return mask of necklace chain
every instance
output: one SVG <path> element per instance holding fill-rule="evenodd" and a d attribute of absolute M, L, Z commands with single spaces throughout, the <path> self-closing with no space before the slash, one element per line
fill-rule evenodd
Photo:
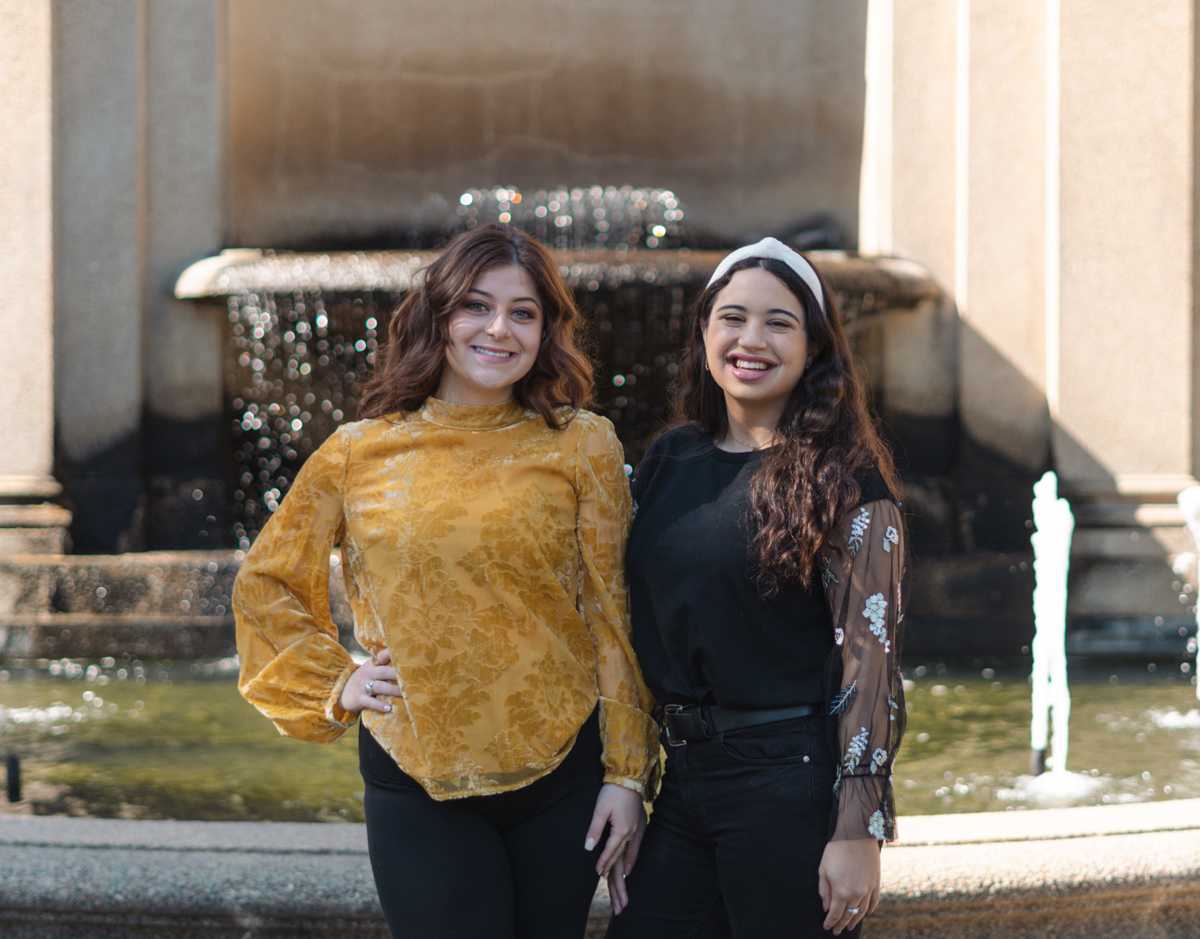
<path fill-rule="evenodd" d="M 756 452 L 765 448 L 771 445 L 771 441 L 760 444 L 747 443 L 739 439 L 727 430 L 725 439 L 733 443 L 749 452 Z"/>

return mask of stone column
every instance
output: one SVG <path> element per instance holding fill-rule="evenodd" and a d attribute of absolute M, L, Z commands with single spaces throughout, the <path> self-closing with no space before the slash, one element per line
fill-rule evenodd
<path fill-rule="evenodd" d="M 1073 551 L 1070 612 L 1073 627 L 1139 623 L 1142 643 L 1155 628 L 1177 643 L 1176 627 L 1189 620 L 1170 561 L 1188 547 L 1174 496 L 1194 480 L 1200 460 L 1200 335 L 1196 327 L 1200 212 L 1196 0 L 1171 0 L 1134 12 L 1099 0 L 914 0 L 903 4 L 871 0 L 889 19 L 890 113 L 884 121 L 868 107 L 868 142 L 873 125 L 887 129 L 886 158 L 867 162 L 872 200 L 864 199 L 863 231 L 878 241 L 864 247 L 906 255 L 927 265 L 952 293 L 958 308 L 958 409 L 963 439 L 955 474 L 963 551 L 994 550 L 1014 574 L 1005 588 L 974 596 L 990 604 L 1025 593 L 1029 481 L 1049 465 L 1078 516 Z"/>
<path fill-rule="evenodd" d="M 55 121 L 53 130 L 55 205 L 56 403 L 59 465 L 75 518 L 72 530 L 76 551 L 107 552 L 145 548 L 215 546 L 222 536 L 224 499 L 219 430 L 221 410 L 221 321 L 209 312 L 172 300 L 174 279 L 190 262 L 218 251 L 222 236 L 223 195 L 221 170 L 224 134 L 224 0 L 118 0 L 93 4 L 54 0 L 53 8 Z"/>
<path fill-rule="evenodd" d="M 1192 0 L 1170 0 L 1131 10 L 1096 0 L 1063 0 L 1059 28 L 1059 253 L 1060 303 L 1048 316 L 1054 348 L 1048 392 L 1054 423 L 1054 449 L 1064 492 L 1072 499 L 1079 519 L 1072 610 L 1074 617 L 1145 619 L 1157 614 L 1169 620 L 1186 618 L 1166 556 L 1188 547 L 1175 501 L 1178 491 L 1195 483 L 1200 414 L 1197 392 L 1197 163 L 1196 3 Z"/>
<path fill-rule="evenodd" d="M 955 73 L 954 0 L 914 0 L 898 5 L 892 0 L 870 0 L 867 29 L 866 96 L 859 249 L 866 254 L 898 255 L 923 265 L 946 293 L 914 315 L 883 317 L 882 360 L 873 377 L 876 392 L 882 390 L 886 422 L 894 437 L 914 444 L 896 455 L 907 478 L 919 474 L 942 476 L 950 472 L 958 444 L 957 371 L 958 318 L 953 304 L 956 219 L 953 182 L 955 125 L 954 85 L 943 77 Z M 939 495 L 925 491 L 923 512 L 942 519 L 950 510 Z M 932 526 L 929 535 L 937 528 L 954 529 L 950 524 Z"/>
<path fill-rule="evenodd" d="M 145 541 L 148 548 L 195 548 L 220 546 L 228 528 L 226 485 L 227 444 L 222 432 L 222 315 L 208 306 L 174 301 L 174 282 L 182 270 L 195 261 L 215 254 L 221 249 L 224 195 L 222 173 L 225 133 L 224 81 L 225 5 L 221 0 L 157 0 L 146 6 L 146 186 L 145 222 L 146 230 L 143 352 L 144 434 L 154 445 L 143 448 L 146 494 Z"/>
<path fill-rule="evenodd" d="M 52 273 L 52 38 L 50 5 L 42 0 L 0 0 L 0 89 L 0 124 L 5 130 L 5 144 L 0 150 L 0 214 L 7 222 L 0 226 L 0 294 L 5 300 L 0 317 L 0 450 L 0 552 L 62 552 L 70 514 L 48 501 L 59 495 L 60 487 L 53 474 L 53 409 L 55 364 L 53 350 L 54 299 Z"/>
<path fill-rule="evenodd" d="M 147 234 L 141 209 L 144 198 L 144 104 L 140 91 L 144 63 L 143 4 L 135 0 L 84 3 L 53 0 L 53 135 L 55 350 L 55 408 L 59 469 L 74 516 L 71 532 L 75 550 L 87 552 L 127 550 L 141 546 L 142 477 L 141 473 L 143 248 Z"/>
<path fill-rule="evenodd" d="M 884 145 L 889 155 L 879 168 L 883 176 L 880 198 L 884 205 L 863 203 L 863 212 L 885 212 L 883 224 L 860 223 L 862 231 L 879 230 L 878 241 L 860 245 L 867 252 L 893 253 L 920 261 L 949 292 L 955 291 L 956 209 L 955 205 L 956 75 L 957 49 L 956 0 L 906 0 L 897 7 L 893 0 L 871 0 L 871 26 L 885 30 L 873 45 L 888 62 L 878 77 L 878 87 L 868 89 L 869 96 L 884 95 L 888 114 L 879 131 L 887 140 L 867 134 L 874 146 Z"/>
<path fill-rule="evenodd" d="M 1046 22 L 1045 0 L 973 0 L 968 7 L 960 80 L 967 99 L 958 109 L 967 125 L 958 137 L 967 150 L 959 156 L 960 217 L 966 229 L 960 241 L 956 289 L 963 323 L 960 346 L 962 377 L 960 402 L 964 423 L 975 442 L 995 457 L 1033 475 L 1043 468 L 1049 459 L 1049 427 L 1044 384 L 1044 320 L 1046 239 L 1044 185 L 1045 168 Z M 1024 493 L 1021 520 L 1029 510 L 1030 494 Z M 1020 524 L 1022 542 L 1028 534 Z"/>
<path fill-rule="evenodd" d="M 867 153 L 864 159 L 863 251 L 898 254 L 927 266 L 952 299 L 922 342 L 908 342 L 909 368 L 918 374 L 943 368 L 937 350 L 947 337 L 956 345 L 953 401 L 944 403 L 938 393 L 913 402 L 926 422 L 934 409 L 955 419 L 955 437 L 948 463 L 939 470 L 955 477 L 955 505 L 943 507 L 943 527 L 959 536 L 954 551 L 1028 552 L 1029 486 L 1049 461 L 1049 423 L 1043 388 L 1044 202 L 1044 4 L 1039 0 L 872 0 L 868 45 Z M 924 386 L 941 389 L 945 382 L 925 373 Z"/>

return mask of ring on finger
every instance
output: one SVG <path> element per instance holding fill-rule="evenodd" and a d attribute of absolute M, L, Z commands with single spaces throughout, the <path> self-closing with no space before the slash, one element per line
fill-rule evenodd
<path fill-rule="evenodd" d="M 851 907 L 847 907 L 846 912 L 853 915 L 857 915 L 860 911 L 860 907 L 856 906 Z"/>
<path fill-rule="evenodd" d="M 374 696 L 374 692 L 375 680 L 373 679 L 367 681 L 364 687 L 365 693 L 369 696 Z"/>

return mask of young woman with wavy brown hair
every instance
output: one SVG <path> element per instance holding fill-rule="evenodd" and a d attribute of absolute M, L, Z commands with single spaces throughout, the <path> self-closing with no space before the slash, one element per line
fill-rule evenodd
<path fill-rule="evenodd" d="M 634 482 L 635 518 L 627 555 L 635 650 L 660 710 L 667 760 L 663 786 L 633 871 L 630 850 L 619 855 L 608 878 L 616 913 L 609 939 L 672 939 L 725 936 L 754 939 L 854 934 L 879 900 L 879 844 L 895 836 L 890 774 L 906 717 L 898 661 L 905 540 L 893 462 L 873 423 L 832 295 L 808 260 L 772 238 L 726 256 L 697 302 L 677 395 L 678 426 L 659 437 L 638 466 Z"/>
<path fill-rule="evenodd" d="M 337 738 L 361 715 L 359 754 L 370 857 L 385 917 L 394 935 L 467 939 L 550 939 L 582 935 L 597 878 L 644 828 L 642 802 L 657 768 L 658 740 L 649 697 L 630 647 L 623 560 L 631 504 L 621 448 L 610 422 L 584 409 L 592 390 L 591 367 L 576 345 L 577 310 L 549 253 L 530 236 L 496 224 L 458 235 L 420 277 L 393 317 L 381 366 L 363 394 L 361 420 L 341 426 L 308 460 L 245 559 L 235 586 L 241 693 L 287 734 L 320 742 Z M 373 657 L 360 665 L 339 643 L 328 604 L 329 553 L 339 543 L 357 640 Z"/>

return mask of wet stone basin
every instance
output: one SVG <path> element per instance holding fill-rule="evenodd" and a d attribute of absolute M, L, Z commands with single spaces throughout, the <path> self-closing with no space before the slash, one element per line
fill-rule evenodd
<path fill-rule="evenodd" d="M 0 665 L 0 752 L 21 756 L 24 798 L 17 804 L 0 803 L 0 813 L 210 820 L 360 821 L 362 817 L 354 732 L 327 746 L 283 738 L 236 694 L 233 660 L 175 664 L 106 659 L 95 662 L 62 660 Z M 909 730 L 896 770 L 897 803 L 902 815 L 1005 810 L 1058 805 L 1106 804 L 1200 797 L 1200 713 L 1190 679 L 1176 665 L 1072 672 L 1071 773 L 1051 786 L 1028 778 L 1028 688 L 1023 668 L 982 669 L 927 662 L 908 669 Z"/>

